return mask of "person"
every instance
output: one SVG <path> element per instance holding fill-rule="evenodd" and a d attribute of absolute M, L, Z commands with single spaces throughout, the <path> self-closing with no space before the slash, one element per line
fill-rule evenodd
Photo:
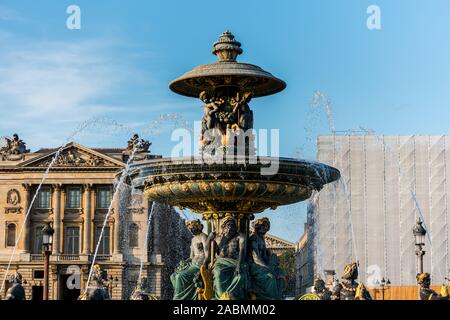
<path fill-rule="evenodd" d="M 447 287 L 443 286 L 442 285 L 441 294 L 439 294 L 435 291 L 430 288 L 431 281 L 431 277 L 429 273 L 422 273 L 417 276 L 417 281 L 420 287 L 419 292 L 420 300 L 449 300 L 449 296 L 448 294 Z"/>
<path fill-rule="evenodd" d="M 270 222 L 268 218 L 257 219 L 253 224 L 253 228 L 254 230 L 249 239 L 249 261 L 250 259 L 249 268 L 251 283 L 251 290 L 256 295 L 256 299 L 261 300 L 281 300 L 283 296 L 283 292 L 285 285 L 285 278 L 283 272 L 279 267 L 279 262 L 278 257 L 266 248 L 265 237 L 266 233 L 270 230 Z"/>
<path fill-rule="evenodd" d="M 214 249 L 214 253 L 217 254 L 213 266 L 213 277 L 214 297 L 218 300 L 243 300 L 247 298 L 249 284 L 248 267 L 245 261 L 247 244 L 245 234 L 238 232 L 235 219 L 231 215 L 227 215 L 220 221 L 221 233 L 216 239 L 216 232 L 211 232 L 208 238 L 208 246 L 207 255 L 209 256 L 210 249 L 210 244 L 213 243 Z"/>
<path fill-rule="evenodd" d="M 200 267 L 208 263 L 208 258 L 205 254 L 207 235 L 202 232 L 203 226 L 199 219 L 186 222 L 186 226 L 193 236 L 190 248 L 190 258 L 180 262 L 175 271 L 171 276 L 170 279 L 174 289 L 174 300 L 198 300 L 198 288 L 201 286 L 199 277 L 200 273 Z"/>
<path fill-rule="evenodd" d="M 372 300 L 370 294 L 363 284 L 356 281 L 358 277 L 358 265 L 356 262 L 349 264 L 345 267 L 343 276 L 342 277 L 342 281 L 337 283 L 333 290 L 332 296 L 332 300 Z"/>

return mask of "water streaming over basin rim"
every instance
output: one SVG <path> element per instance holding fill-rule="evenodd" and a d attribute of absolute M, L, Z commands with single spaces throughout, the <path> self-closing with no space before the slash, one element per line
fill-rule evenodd
<path fill-rule="evenodd" d="M 241 211 L 246 202 L 250 201 L 259 205 L 247 210 L 257 212 L 268 208 L 272 208 L 282 205 L 303 201 L 309 198 L 313 190 L 320 190 L 326 184 L 339 179 L 341 173 L 337 169 L 321 163 L 287 158 L 265 157 L 256 157 L 252 159 L 247 157 L 235 157 L 233 163 L 217 163 L 206 162 L 210 159 L 199 157 L 164 158 L 135 162 L 131 165 L 129 182 L 134 188 L 143 189 L 150 200 L 164 202 L 182 207 L 186 207 L 198 212 L 205 209 L 199 203 L 213 200 L 220 204 L 216 205 L 226 211 Z M 278 169 L 274 174 L 262 174 L 264 168 L 268 169 L 271 165 Z"/>

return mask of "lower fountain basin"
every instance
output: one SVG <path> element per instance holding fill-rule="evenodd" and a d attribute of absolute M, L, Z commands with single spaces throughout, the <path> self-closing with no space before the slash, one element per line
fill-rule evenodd
<path fill-rule="evenodd" d="M 145 196 L 151 201 L 163 202 L 173 206 L 190 209 L 195 212 L 206 214 L 242 213 L 247 214 L 259 213 L 267 209 L 303 201 L 309 198 L 314 190 L 319 191 L 324 185 L 340 178 L 340 173 L 337 169 L 321 163 L 287 158 L 263 157 L 256 157 L 252 160 L 244 157 L 236 157 L 232 163 L 211 163 L 211 160 L 200 157 L 184 157 L 182 158 L 165 158 L 134 162 L 131 166 L 131 183 L 133 187 L 144 190 Z M 278 170 L 272 174 L 262 174 L 262 171 L 277 162 Z"/>

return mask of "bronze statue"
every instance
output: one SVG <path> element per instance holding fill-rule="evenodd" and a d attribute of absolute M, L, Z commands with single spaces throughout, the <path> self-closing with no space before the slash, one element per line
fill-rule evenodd
<path fill-rule="evenodd" d="M 211 232 L 208 238 L 207 254 L 209 257 L 210 249 L 210 243 L 214 242 L 214 251 L 217 255 L 213 266 L 214 288 L 215 298 L 221 300 L 227 299 L 236 300 L 246 299 L 249 285 L 249 279 L 246 260 L 246 249 L 247 243 L 245 234 L 239 232 L 234 218 L 230 215 L 226 215 L 220 222 L 221 232 L 216 240 L 216 232 Z"/>
<path fill-rule="evenodd" d="M 12 285 L 7 291 L 5 298 L 5 300 L 26 300 L 25 290 L 24 289 L 22 285 L 22 275 L 18 272 L 17 272 L 9 278 Z"/>
<path fill-rule="evenodd" d="M 139 300 L 144 301 L 155 300 L 159 300 L 159 298 L 149 293 L 147 289 L 148 289 L 148 279 L 145 277 L 143 277 L 134 290 L 130 298 L 130 300 Z"/>
<path fill-rule="evenodd" d="M 108 288 L 106 285 L 107 280 L 105 278 L 105 274 L 101 269 L 100 265 L 96 264 L 93 271 L 92 280 L 94 284 L 87 283 L 88 287 L 85 293 L 79 297 L 79 300 L 92 300 L 96 301 L 105 300 L 110 300 L 110 297 Z"/>
<path fill-rule="evenodd" d="M 441 294 L 439 294 L 435 291 L 430 288 L 431 281 L 431 277 L 429 273 L 422 273 L 417 276 L 417 281 L 420 287 L 419 292 L 420 300 L 450 300 L 449 294 L 446 286 L 442 286 L 441 290 Z"/>
<path fill-rule="evenodd" d="M 332 300 L 372 300 L 371 295 L 363 284 L 356 281 L 358 277 L 358 264 L 355 262 L 346 266 L 342 277 L 342 281 L 337 283 L 333 290 L 332 296 Z"/>
<path fill-rule="evenodd" d="M 250 108 L 248 104 L 251 100 L 253 95 L 252 92 L 245 92 L 241 100 L 238 92 L 237 97 L 232 99 L 233 111 L 236 115 L 237 123 L 236 127 L 245 131 L 253 128 L 253 112 Z"/>
<path fill-rule="evenodd" d="M 278 257 L 266 248 L 265 235 L 270 229 L 270 222 L 268 218 L 257 219 L 253 224 L 254 230 L 249 239 L 249 261 L 250 259 L 249 269 L 251 280 L 251 287 L 257 299 L 268 300 L 281 300 L 283 296 L 283 291 L 285 287 L 285 277 L 283 272 L 279 267 L 279 261 Z"/>
<path fill-rule="evenodd" d="M 202 232 L 203 226 L 199 219 L 186 222 L 187 227 L 193 236 L 191 243 L 190 254 L 190 258 L 186 260 L 181 260 L 177 268 L 170 278 L 174 289 L 174 300 L 195 300 L 199 299 L 199 288 L 201 287 L 200 272 L 201 265 L 206 265 L 209 261 L 208 257 L 205 250 L 207 246 L 207 235 Z"/>
<path fill-rule="evenodd" d="M 206 91 L 202 91 L 199 96 L 200 100 L 204 102 L 205 104 L 203 108 L 204 108 L 204 115 L 202 121 L 205 125 L 204 130 L 210 129 L 214 129 L 218 119 L 217 118 L 217 114 L 220 109 L 220 107 L 215 103 L 213 98 L 209 96 L 207 92 Z"/>
<path fill-rule="evenodd" d="M 320 277 L 316 277 L 314 280 L 313 290 L 315 295 L 316 294 L 319 298 L 321 300 L 331 300 L 332 292 L 326 287 L 325 282 Z"/>

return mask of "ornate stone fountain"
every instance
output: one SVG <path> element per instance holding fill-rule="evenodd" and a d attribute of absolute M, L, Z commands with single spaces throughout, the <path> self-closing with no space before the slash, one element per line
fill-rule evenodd
<path fill-rule="evenodd" d="M 256 156 L 255 135 L 253 128 L 253 113 L 249 106 L 250 99 L 281 92 L 287 86 L 284 82 L 256 65 L 236 62 L 237 56 L 242 53 L 241 45 L 228 30 L 214 43 L 213 52 L 218 58 L 218 62 L 197 67 L 171 82 L 169 86 L 172 91 L 185 96 L 200 98 L 205 103 L 200 140 L 201 150 L 198 156 L 178 158 L 166 158 L 134 162 L 131 183 L 136 188 L 143 189 L 148 200 L 163 202 L 201 214 L 206 223 L 208 239 L 195 246 L 203 250 L 198 268 L 185 267 L 177 271 L 189 270 L 194 278 L 197 268 L 204 282 L 198 289 L 197 299 L 215 299 L 281 298 L 274 282 L 272 287 L 263 292 L 260 286 L 251 283 L 264 281 L 264 275 L 260 275 L 253 266 L 260 264 L 267 269 L 269 278 L 275 274 L 274 269 L 269 267 L 270 254 L 261 243 L 266 231 L 256 232 L 250 238 L 249 225 L 256 213 L 309 199 L 314 189 L 318 191 L 325 185 L 340 178 L 339 170 L 320 163 L 286 158 Z M 256 221 L 258 226 L 264 222 Z M 278 170 L 267 170 L 274 167 Z"/>

